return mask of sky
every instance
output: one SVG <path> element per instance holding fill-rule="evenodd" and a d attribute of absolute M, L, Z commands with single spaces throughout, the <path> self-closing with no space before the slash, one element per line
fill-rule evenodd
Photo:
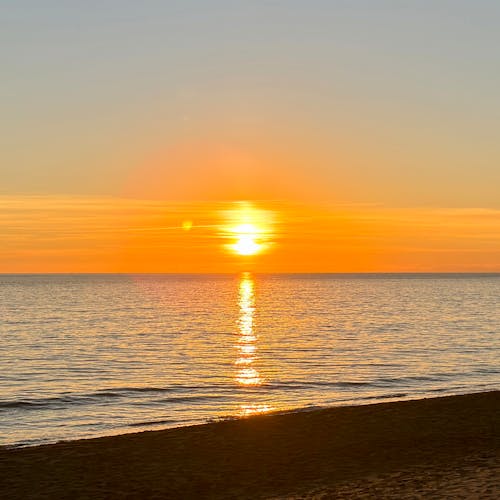
<path fill-rule="evenodd" d="M 247 268 L 268 272 L 500 271 L 500 101 L 497 94 L 500 87 L 500 3 L 493 1 L 365 1 L 315 0 L 257 1 L 28 1 L 0 1 L 0 58 L 2 65 L 0 139 L 0 272 L 232 272 Z M 249 259 L 228 250 L 227 216 L 244 202 L 266 213 L 264 251 Z"/>

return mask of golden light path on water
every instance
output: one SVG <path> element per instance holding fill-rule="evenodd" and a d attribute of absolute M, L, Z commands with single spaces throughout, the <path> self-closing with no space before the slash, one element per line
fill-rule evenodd
<path fill-rule="evenodd" d="M 237 350 L 238 354 L 235 364 L 236 368 L 236 373 L 235 380 L 240 386 L 249 387 L 253 387 L 262 385 L 263 381 L 261 376 L 255 365 L 257 358 L 257 337 L 254 327 L 255 297 L 255 284 L 253 278 L 250 273 L 246 272 L 242 274 L 239 285 L 239 309 Z M 263 404 L 249 404 L 240 406 L 240 414 L 243 416 L 271 411 L 273 407 Z"/>

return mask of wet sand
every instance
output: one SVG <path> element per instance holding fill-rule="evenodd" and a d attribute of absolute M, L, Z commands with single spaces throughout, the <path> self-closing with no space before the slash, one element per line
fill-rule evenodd
<path fill-rule="evenodd" d="M 485 393 L 363 406 L 325 409 L 308 412 L 261 416 L 188 427 L 69 442 L 23 449 L 0 449 L 0 499 L 42 499 L 257 498 L 500 498 L 500 391 Z"/>

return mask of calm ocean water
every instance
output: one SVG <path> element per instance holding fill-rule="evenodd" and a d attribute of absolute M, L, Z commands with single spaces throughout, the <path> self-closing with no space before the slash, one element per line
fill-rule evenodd
<path fill-rule="evenodd" d="M 500 275 L 257 275 L 245 274 L 237 276 L 207 275 L 0 275 L 0 444 L 19 446 L 205 422 L 209 419 L 278 410 L 365 403 L 481 391 L 500 387 Z"/>

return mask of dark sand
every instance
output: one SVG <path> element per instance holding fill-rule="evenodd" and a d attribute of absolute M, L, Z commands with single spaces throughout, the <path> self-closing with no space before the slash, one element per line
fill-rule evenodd
<path fill-rule="evenodd" d="M 336 408 L 291 414 L 270 415 L 182 428 L 78 441 L 14 450 L 0 449 L 0 499 L 43 499 L 186 498 L 475 498 L 500 498 L 500 471 L 499 438 L 500 392 L 496 392 L 354 407 Z"/>

